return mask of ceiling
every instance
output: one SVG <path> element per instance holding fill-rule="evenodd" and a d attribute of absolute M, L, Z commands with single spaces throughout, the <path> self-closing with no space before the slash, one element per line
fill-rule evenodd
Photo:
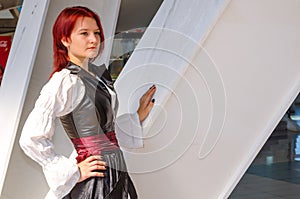
<path fill-rule="evenodd" d="M 121 3 L 120 12 L 116 28 L 116 32 L 121 32 L 137 28 L 147 27 L 163 1 L 164 0 L 122 0 Z M 17 22 L 19 15 L 19 9 L 18 9 L 21 5 L 23 0 L 0 0 L 0 34 L 9 34 L 14 33 Z"/>
<path fill-rule="evenodd" d="M 120 32 L 136 28 L 140 28 L 147 27 L 163 1 L 164 0 L 122 0 L 121 3 L 120 11 L 117 25 L 116 32 Z"/>

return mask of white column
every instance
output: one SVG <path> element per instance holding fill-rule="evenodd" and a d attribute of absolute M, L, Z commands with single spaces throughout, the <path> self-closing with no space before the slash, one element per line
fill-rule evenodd
<path fill-rule="evenodd" d="M 121 113 L 136 111 L 139 97 L 153 84 L 157 85 L 155 107 L 150 120 L 145 124 L 145 148 L 136 150 L 127 150 L 126 155 L 129 169 L 137 186 L 140 197 L 144 199 L 161 198 L 203 198 L 208 199 L 227 198 L 288 108 L 299 92 L 300 88 L 300 72 L 299 68 L 300 58 L 300 22 L 300 10 L 299 1 L 291 0 L 286 1 L 278 0 L 233 0 L 229 1 L 215 0 L 165 0 L 116 83 L 121 103 Z"/>

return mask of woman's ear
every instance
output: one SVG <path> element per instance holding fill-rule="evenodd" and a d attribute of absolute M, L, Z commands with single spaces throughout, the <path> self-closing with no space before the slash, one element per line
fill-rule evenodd
<path fill-rule="evenodd" d="M 65 38 L 62 38 L 61 41 L 63 45 L 67 48 L 69 48 L 70 44 L 70 43 L 69 39 Z"/>

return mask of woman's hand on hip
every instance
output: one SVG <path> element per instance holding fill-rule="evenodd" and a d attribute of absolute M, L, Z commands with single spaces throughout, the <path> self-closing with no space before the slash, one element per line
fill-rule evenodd
<path fill-rule="evenodd" d="M 146 119 L 149 114 L 151 110 L 154 105 L 155 99 L 153 99 L 153 96 L 156 90 L 156 86 L 154 84 L 148 91 L 144 93 L 144 95 L 140 98 L 140 102 L 139 107 L 137 111 L 137 114 L 138 112 L 140 122 L 142 122 Z"/>
<path fill-rule="evenodd" d="M 98 170 L 106 170 L 106 163 L 103 161 L 102 160 L 101 156 L 90 156 L 83 161 L 77 164 L 80 172 L 80 178 L 77 182 L 81 182 L 91 177 L 104 177 L 104 173 L 103 173 Z"/>

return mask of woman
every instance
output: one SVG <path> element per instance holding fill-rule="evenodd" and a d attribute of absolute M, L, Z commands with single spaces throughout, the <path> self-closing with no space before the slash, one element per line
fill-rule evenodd
<path fill-rule="evenodd" d="M 84 7 L 77 6 L 64 9 L 57 18 L 53 28 L 54 66 L 54 70 L 49 81 L 43 88 L 33 110 L 30 114 L 24 126 L 20 140 L 20 144 L 25 153 L 41 165 L 50 188 L 47 198 L 82 199 L 123 199 L 128 198 L 133 199 L 137 198 L 136 191 L 128 174 L 123 156 L 118 144 L 126 144 L 130 147 L 142 147 L 140 123 L 146 118 L 154 104 L 153 96 L 156 89 L 154 85 L 140 98 L 140 105 L 136 113 L 123 115 L 115 119 L 117 108 L 117 100 L 109 74 L 104 66 L 96 66 L 90 63 L 104 50 L 104 36 L 99 17 L 92 11 Z M 67 158 L 54 152 L 51 139 L 55 130 L 55 118 L 59 118 L 76 151 L 76 158 Z"/>

